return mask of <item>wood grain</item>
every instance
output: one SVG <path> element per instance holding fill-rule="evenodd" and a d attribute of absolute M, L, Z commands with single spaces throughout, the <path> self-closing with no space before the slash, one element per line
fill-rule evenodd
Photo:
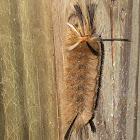
<path fill-rule="evenodd" d="M 84 7 L 86 3 L 94 2 L 94 0 L 43 0 L 39 1 L 35 0 L 23 0 L 19 1 L 15 0 L 7 0 L 3 1 L 0 1 L 0 56 L 0 140 L 17 140 L 21 139 L 26 140 L 58 140 L 62 140 L 60 127 L 61 127 L 60 109 L 60 96 L 63 91 L 63 67 L 64 51 L 67 27 L 66 23 L 72 10 L 71 4 L 78 2 Z M 139 140 L 140 136 L 140 97 L 139 99 L 140 91 L 140 59 L 140 7 L 140 0 L 131 1 L 129 0 L 113 0 L 112 10 L 113 32 L 113 38 L 126 38 L 131 40 L 131 43 L 125 42 L 104 42 L 105 50 L 105 57 L 101 91 L 99 99 L 98 106 L 95 117 L 95 123 L 97 130 L 97 132 L 93 134 L 88 126 L 81 131 L 81 137 L 78 137 L 73 133 L 71 140 L 84 140 L 88 137 L 89 140 Z M 98 1 L 97 14 L 97 29 L 102 31 L 101 38 L 111 38 L 111 23 L 110 14 L 111 0 L 102 0 Z"/>
<path fill-rule="evenodd" d="M 27 140 L 39 140 L 39 139 L 43 140 L 47 139 L 56 140 L 57 138 L 57 116 L 56 105 L 55 88 L 54 65 L 54 51 L 53 38 L 51 16 L 51 1 L 34 1 L 21 0 L 23 1 L 11 0 L 7 0 L 3 1 L 0 1 L 1 8 L 1 12 L 0 16 L 1 20 L 0 27 L 1 39 L 0 43 L 1 51 L 1 59 L 0 63 L 1 69 L 1 91 L 0 95 L 1 99 L 0 108 L 1 112 L 0 117 L 0 139 L 3 140 L 20 140 L 18 139 Z"/>

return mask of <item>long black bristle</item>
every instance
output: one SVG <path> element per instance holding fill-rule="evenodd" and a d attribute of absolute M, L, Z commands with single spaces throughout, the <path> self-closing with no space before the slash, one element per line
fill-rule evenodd
<path fill-rule="evenodd" d="M 92 48 L 88 42 L 86 42 L 86 43 L 88 47 L 94 55 L 98 56 L 99 54 L 96 50 Z"/>
<path fill-rule="evenodd" d="M 92 132 L 95 133 L 96 132 L 96 128 L 93 121 L 91 120 L 93 120 L 95 115 L 94 116 L 94 112 L 98 105 L 98 103 L 100 91 L 102 78 L 103 67 L 104 59 L 104 44 L 101 42 L 100 41 L 101 45 L 101 63 L 100 68 L 99 79 L 97 92 L 96 97 L 95 106 L 94 106 L 91 119 L 90 118 L 89 123 L 91 127 Z"/>
<path fill-rule="evenodd" d="M 90 124 L 91 130 L 94 134 L 96 132 L 96 128 L 94 122 L 91 120 L 93 120 L 95 115 L 94 116 L 94 111 L 92 115 L 92 116 L 88 123 L 86 124 Z"/>
<path fill-rule="evenodd" d="M 89 24 L 92 30 L 94 23 L 93 25 L 93 21 L 95 14 L 95 12 L 97 5 L 93 3 L 93 4 L 87 6 L 87 8 L 89 19 L 88 17 L 89 21 Z"/>
<path fill-rule="evenodd" d="M 83 14 L 79 5 L 74 5 L 74 7 L 76 11 L 76 13 L 79 19 L 80 23 L 82 27 L 84 26 L 83 19 Z"/>
<path fill-rule="evenodd" d="M 125 41 L 130 42 L 130 40 L 128 39 L 99 39 L 99 41 Z"/>
<path fill-rule="evenodd" d="M 96 132 L 96 128 L 93 121 L 91 120 L 89 120 L 89 122 L 92 132 L 95 133 Z"/>
<path fill-rule="evenodd" d="M 72 122 L 66 133 L 64 137 L 64 140 L 68 140 L 68 138 L 69 138 L 72 127 L 78 115 L 78 113 Z"/>

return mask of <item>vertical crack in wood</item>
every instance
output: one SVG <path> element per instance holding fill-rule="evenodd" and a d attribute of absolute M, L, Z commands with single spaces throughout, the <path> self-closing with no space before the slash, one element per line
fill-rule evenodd
<path fill-rule="evenodd" d="M 140 28 L 139 30 L 139 39 L 138 43 L 139 41 L 138 51 L 137 58 L 138 56 L 137 61 L 137 69 L 136 74 L 135 89 L 135 95 L 134 104 L 135 102 L 134 107 L 134 123 L 133 136 L 133 140 L 137 140 L 137 130 L 138 132 L 137 128 L 138 116 L 138 100 L 139 96 L 138 98 L 139 88 L 138 90 L 139 86 L 139 68 L 140 64 L 139 66 L 140 60 Z M 139 14 L 139 20 L 140 18 L 140 12 Z M 139 23 L 139 29 L 140 27 L 140 21 Z M 139 9 L 140 7 L 140 2 L 139 4 Z"/>
<path fill-rule="evenodd" d="M 114 65 L 114 50 L 113 41 L 111 42 L 112 54 L 112 60 L 113 74 L 113 81 L 112 85 L 113 91 L 113 135 L 115 132 L 115 126 L 114 122 L 115 124 L 114 119 L 115 105 L 115 98 L 114 100 L 115 96 L 114 98 L 115 88 L 115 75 L 114 68 L 115 70 Z M 113 8 L 114 0 L 111 0 L 110 13 L 110 18 L 111 32 L 111 39 L 113 39 Z"/>
<path fill-rule="evenodd" d="M 59 98 L 58 89 L 57 80 L 57 76 L 56 63 L 57 65 L 56 60 L 56 51 L 55 46 L 54 39 L 53 37 L 54 51 L 54 73 L 55 77 L 53 78 L 55 78 L 55 82 L 56 94 L 56 102 L 57 108 L 56 106 L 57 110 L 57 114 L 58 128 L 58 140 L 60 140 L 60 131 L 61 133 L 60 124 L 61 124 L 60 117 L 60 105 Z M 53 26 L 52 27 L 53 29 Z"/>
<path fill-rule="evenodd" d="M 60 113 L 60 103 L 59 98 L 58 85 L 57 80 L 58 82 L 57 77 L 57 67 L 56 69 L 57 64 L 57 60 L 56 56 L 57 58 L 56 53 L 57 55 L 56 49 L 55 40 L 53 35 L 53 39 L 54 51 L 53 49 L 54 53 L 53 51 L 54 55 L 53 53 L 54 59 L 54 72 L 55 78 L 54 76 L 55 82 L 56 96 L 56 102 L 57 108 L 56 106 L 57 112 L 57 122 L 58 126 L 57 124 L 58 132 L 57 131 L 58 134 L 58 140 L 61 140 L 61 129 L 60 125 L 61 127 Z M 55 34 L 54 31 L 54 25 L 52 21 L 52 30 L 53 34 Z M 53 14 L 52 10 L 51 13 Z M 52 8 L 53 10 L 53 7 Z"/>

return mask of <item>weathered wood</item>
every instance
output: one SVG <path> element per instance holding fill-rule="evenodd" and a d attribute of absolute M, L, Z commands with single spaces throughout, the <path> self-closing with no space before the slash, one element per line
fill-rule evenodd
<path fill-rule="evenodd" d="M 1 0 L 0 3 L 0 51 L 0 133 L 0 140 L 17 140 L 22 139 L 29 140 L 58 140 L 56 139 L 62 140 L 61 124 L 62 120 L 60 115 L 60 97 L 63 90 L 63 62 L 67 31 L 67 27 L 66 23 L 70 14 L 72 11 L 72 4 L 78 2 L 84 7 L 88 3 L 94 2 L 97 0 L 43 0 L 39 1 L 33 0 L 23 0 L 19 1 L 15 0 Z M 113 37 L 116 38 L 127 38 L 131 40 L 131 42 L 112 42 L 104 42 L 105 50 L 105 55 L 104 68 L 102 78 L 102 85 L 94 121 L 97 129 L 95 134 L 92 133 L 89 125 L 82 130 L 81 137 L 77 137 L 73 132 L 71 139 L 74 140 L 88 139 L 95 140 L 138 140 L 140 137 L 140 112 L 139 108 L 140 104 L 140 83 L 139 67 L 140 61 L 140 10 L 140 0 L 131 1 L 129 0 L 113 0 L 114 4 L 112 5 Z M 110 22 L 111 2 L 110 0 L 102 0 L 98 1 L 97 14 L 97 29 L 103 29 L 101 36 L 104 38 L 111 38 L 111 26 Z"/>
<path fill-rule="evenodd" d="M 1 59 L 0 63 L 1 69 L 1 74 L 0 113 L 0 139 L 3 140 L 20 140 L 18 139 L 26 140 L 30 139 L 35 140 L 43 140 L 47 139 L 56 140 L 57 138 L 57 114 L 56 105 L 55 88 L 54 55 L 53 57 L 54 51 L 53 38 L 51 16 L 51 1 L 46 0 L 38 1 L 30 0 L 32 1 L 24 0 L 19 1 L 15 0 L 7 0 L 3 1 L 0 1 L 0 20 L 1 18 L 0 27 L 0 49 Z"/>
<path fill-rule="evenodd" d="M 139 49 L 138 51 L 139 43 L 139 0 L 136 2 L 126 0 L 122 1 L 118 0 L 119 1 L 112 1 L 115 3 L 112 5 L 113 25 L 113 38 L 127 38 L 131 40 L 131 43 L 127 42 L 113 42 L 113 44 L 110 42 L 104 42 L 105 48 L 105 58 L 103 74 L 102 79 L 102 86 L 98 106 L 95 117 L 97 130 L 96 134 L 92 134 L 90 128 L 85 130 L 83 129 L 81 138 L 77 138 L 74 133 L 71 139 L 86 139 L 88 136 L 88 139 L 125 139 L 129 140 L 139 138 L 139 133 L 140 129 L 138 124 L 139 118 L 138 103 L 140 102 L 138 97 L 139 89 L 139 54 Z M 54 21 L 59 21 L 54 23 L 54 30 L 56 49 L 57 70 L 58 78 L 57 76 L 58 88 L 58 92 L 59 96 L 61 95 L 63 86 L 62 82 L 63 68 L 63 50 L 66 47 L 65 42 L 66 31 L 67 29 L 66 24 L 69 15 L 72 11 L 71 4 L 78 2 L 73 0 L 69 1 L 59 1 L 54 0 Z M 99 1 L 97 9 L 97 28 L 104 28 L 102 34 L 102 38 L 111 38 L 111 25 L 110 21 L 111 3 L 109 0 L 107 1 Z M 85 1 L 83 0 L 79 2 L 84 7 L 85 3 L 89 3 L 92 1 Z M 60 125 L 63 120 L 60 119 Z M 61 8 L 63 4 L 63 9 Z M 59 134 L 61 135 L 61 130 Z M 60 140 L 62 138 L 60 135 Z"/>

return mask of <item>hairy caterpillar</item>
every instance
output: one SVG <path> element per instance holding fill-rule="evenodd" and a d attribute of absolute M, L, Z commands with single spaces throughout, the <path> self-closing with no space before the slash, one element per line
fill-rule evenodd
<path fill-rule="evenodd" d="M 61 115 L 63 122 L 62 133 L 65 134 L 64 138 L 65 140 L 69 139 L 71 134 L 74 130 L 77 132 L 85 125 L 89 123 L 93 131 L 95 131 L 94 125 L 92 121 L 93 117 L 93 113 L 95 109 L 100 86 L 102 69 L 104 54 L 104 47 L 102 41 L 129 41 L 126 39 L 102 39 L 96 32 L 96 28 L 94 22 L 95 12 L 96 8 L 96 4 L 92 3 L 94 4 L 87 5 L 86 10 L 86 15 L 84 15 L 79 5 L 77 4 L 74 5 L 75 12 L 70 16 L 67 24 L 69 29 L 68 31 L 69 35 L 68 34 L 67 48 L 65 52 L 64 65 L 64 81 L 65 85 L 62 97 L 63 101 L 61 103 Z"/>

